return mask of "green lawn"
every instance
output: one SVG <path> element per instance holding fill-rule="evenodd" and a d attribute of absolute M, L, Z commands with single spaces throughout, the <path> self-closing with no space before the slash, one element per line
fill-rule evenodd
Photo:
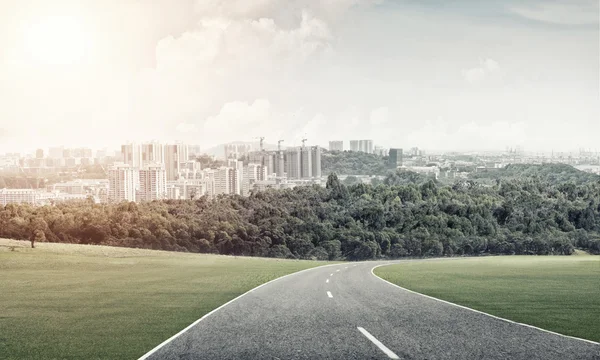
<path fill-rule="evenodd" d="M 511 256 L 423 261 L 409 261 L 395 265 L 380 267 L 375 270 L 375 274 L 389 281 L 405 288 L 498 316 L 564 334 L 600 342 L 600 257 L 583 255 L 579 256 Z"/>
<path fill-rule="evenodd" d="M 319 262 L 217 256 L 89 246 L 40 243 L 36 249 L 19 248 L 12 252 L 9 246 L 26 246 L 24 242 L 0 240 L 0 359 L 135 359 L 213 309 L 258 285 L 280 276 L 324 264 Z"/>

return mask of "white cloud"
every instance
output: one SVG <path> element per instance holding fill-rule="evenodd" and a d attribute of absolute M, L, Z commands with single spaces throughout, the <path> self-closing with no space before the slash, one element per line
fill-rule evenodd
<path fill-rule="evenodd" d="M 462 74 L 465 80 L 470 84 L 474 85 L 479 84 L 486 80 L 499 74 L 500 68 L 499 63 L 492 59 L 486 59 L 484 60 L 480 60 L 480 65 L 477 67 L 462 70 Z"/>
<path fill-rule="evenodd" d="M 186 32 L 177 38 L 167 37 L 158 43 L 156 51 L 157 70 L 165 72 L 188 72 L 192 71 L 217 75 L 228 75 L 245 71 L 267 70 L 293 64 L 300 64 L 312 55 L 329 49 L 332 36 L 327 24 L 311 15 L 307 12 L 303 12 L 301 21 L 296 28 L 288 29 L 281 28 L 273 20 L 268 18 L 235 20 L 223 18 L 218 18 L 202 21 L 197 29 Z"/>
<path fill-rule="evenodd" d="M 199 139 L 207 146 L 212 146 L 235 140 L 250 141 L 257 137 L 263 136 L 272 142 L 279 138 L 290 122 L 280 121 L 287 118 L 290 115 L 277 113 L 270 102 L 266 99 L 256 99 L 251 103 L 239 101 L 230 102 L 223 105 L 218 114 L 213 116 L 209 116 L 202 124 L 202 131 Z"/>

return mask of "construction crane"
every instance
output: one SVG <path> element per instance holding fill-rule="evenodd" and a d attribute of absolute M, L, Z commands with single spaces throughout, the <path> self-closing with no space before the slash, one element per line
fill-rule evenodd
<path fill-rule="evenodd" d="M 285 141 L 283 140 L 278 140 L 278 151 L 281 151 L 281 143 Z"/>
<path fill-rule="evenodd" d="M 260 151 L 263 152 L 264 150 L 264 141 L 265 137 L 256 137 L 253 139 L 259 139 L 260 141 Z"/>

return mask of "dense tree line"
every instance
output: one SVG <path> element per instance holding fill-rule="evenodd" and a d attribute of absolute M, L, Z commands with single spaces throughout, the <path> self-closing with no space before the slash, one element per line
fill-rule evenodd
<path fill-rule="evenodd" d="M 383 156 L 361 152 L 347 151 L 324 151 L 321 156 L 322 172 L 325 174 L 335 173 L 345 175 L 386 175 L 391 171 L 388 166 L 387 162 L 388 158 Z"/>
<path fill-rule="evenodd" d="M 572 182 L 576 184 L 599 181 L 600 177 L 592 173 L 586 173 L 566 164 L 546 164 L 542 165 L 522 164 L 510 164 L 503 168 L 482 170 L 470 174 L 470 178 L 475 180 L 484 179 L 490 180 L 527 179 L 536 179 L 553 184 Z"/>
<path fill-rule="evenodd" d="M 340 259 L 358 260 L 385 257 L 406 257 L 494 254 L 571 254 L 577 247 L 600 255 L 600 182 L 575 183 L 571 182 L 552 184 L 538 179 L 500 180 L 493 186 L 482 185 L 472 181 L 457 182 L 451 186 L 442 186 L 432 180 L 412 173 L 402 172 L 387 177 L 382 184 L 376 186 L 361 184 L 346 186 L 334 175 L 329 176 L 326 186 L 298 187 L 294 189 L 257 192 L 248 197 L 234 196 L 221 196 L 213 200 L 203 197 L 196 200 L 178 201 L 173 200 L 144 203 L 94 204 L 91 200 L 40 207 L 10 204 L 0 209 L 0 237 L 23 239 L 40 239 L 53 242 L 96 244 L 196 252 L 290 258 Z"/>

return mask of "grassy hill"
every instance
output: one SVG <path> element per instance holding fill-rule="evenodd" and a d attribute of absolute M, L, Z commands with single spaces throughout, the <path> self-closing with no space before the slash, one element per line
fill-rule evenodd
<path fill-rule="evenodd" d="M 405 288 L 511 320 L 532 325 L 567 335 L 588 339 L 594 341 L 600 341 L 600 328 L 597 323 L 600 316 L 600 257 L 587 255 L 579 251 L 578 256 L 562 257 L 551 256 L 541 257 L 509 256 L 462 259 L 453 259 L 449 261 L 440 261 L 406 262 L 401 264 L 376 268 L 375 273 L 385 279 Z"/>
<path fill-rule="evenodd" d="M 205 255 L 98 246 L 42 243 L 36 244 L 36 249 L 28 248 L 28 242 L 0 239 L 0 329 L 11 329 L 0 333 L 0 358 L 5 359 L 132 359 L 140 356 L 216 307 L 265 282 L 284 275 L 323 264 L 323 262 Z"/>

